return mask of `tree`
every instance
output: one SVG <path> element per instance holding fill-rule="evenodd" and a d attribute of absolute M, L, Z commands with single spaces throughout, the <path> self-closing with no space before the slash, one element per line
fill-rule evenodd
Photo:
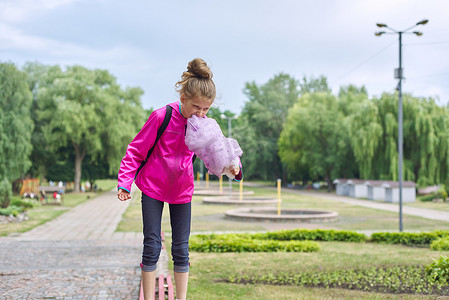
<path fill-rule="evenodd" d="M 243 156 L 243 163 L 245 167 L 245 176 L 255 178 L 268 179 L 285 178 L 285 173 L 278 154 L 278 147 L 277 142 L 284 125 L 289 108 L 297 101 L 299 93 L 297 80 L 286 74 L 280 74 L 275 76 L 263 85 L 259 86 L 254 82 L 247 83 L 245 87 L 244 92 L 249 100 L 242 111 L 241 117 L 236 127 L 235 135 L 245 153 L 251 153 Z"/>
<path fill-rule="evenodd" d="M 323 179 L 327 182 L 329 192 L 332 188 L 332 178 L 340 175 L 345 166 L 345 159 L 348 155 L 349 147 L 349 143 L 346 123 L 342 122 L 343 118 L 342 114 L 339 112 L 337 99 L 330 93 L 317 92 L 310 94 L 306 94 L 301 97 L 289 112 L 287 120 L 279 140 L 279 154 L 283 163 L 287 165 L 291 173 L 301 170 L 306 170 L 310 177 L 316 180 Z"/>
<path fill-rule="evenodd" d="M 300 90 L 300 94 L 303 95 L 310 93 L 322 92 L 327 93 L 331 93 L 331 90 L 328 85 L 327 79 L 325 76 L 321 76 L 317 78 L 314 77 L 308 78 L 305 75 L 302 80 L 299 84 Z"/>
<path fill-rule="evenodd" d="M 37 118 L 42 124 L 42 131 L 49 148 L 55 152 L 62 147 L 70 147 L 74 154 L 74 191 L 79 192 L 83 161 L 87 154 L 93 162 L 97 160 L 105 160 L 108 164 L 110 173 L 117 171 L 127 145 L 135 135 L 139 127 L 143 126 L 144 118 L 144 111 L 141 106 L 140 97 L 143 93 L 140 88 L 129 88 L 122 90 L 113 76 L 104 70 L 90 70 L 80 66 L 72 66 L 63 71 L 57 66 L 50 68 L 38 88 L 37 99 L 38 105 Z"/>
<path fill-rule="evenodd" d="M 0 203 L 1 207 L 6 207 L 9 205 L 11 193 L 11 182 L 16 179 L 20 178 L 29 168 L 31 164 L 29 157 L 32 150 L 31 135 L 33 128 L 33 123 L 30 117 L 30 110 L 32 102 L 32 95 L 27 84 L 26 75 L 20 71 L 11 63 L 1 63 L 0 66 Z"/>
<path fill-rule="evenodd" d="M 39 87 L 43 87 L 51 85 L 51 78 L 46 74 L 52 74 L 55 72 L 61 72 L 58 66 L 48 66 L 35 62 L 37 63 L 26 63 L 22 70 L 28 74 L 27 79 L 29 87 L 33 95 L 33 101 L 31 109 L 31 117 L 34 124 L 34 128 L 31 141 L 32 141 L 33 149 L 30 157 L 32 165 L 28 172 L 33 177 L 39 177 L 41 182 L 46 177 L 49 170 L 52 169 L 60 168 L 62 164 L 66 164 L 67 154 L 66 149 L 52 149 L 47 143 L 42 128 L 46 121 L 38 119 L 38 113 L 39 109 L 38 102 L 38 95 Z M 58 180 L 65 180 L 61 178 L 58 178 Z"/>

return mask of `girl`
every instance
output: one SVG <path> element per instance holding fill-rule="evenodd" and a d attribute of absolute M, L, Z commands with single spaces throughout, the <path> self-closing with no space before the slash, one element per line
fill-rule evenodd
<path fill-rule="evenodd" d="M 137 171 L 149 150 L 155 143 L 157 132 L 165 117 L 166 107 L 154 111 L 140 131 L 129 145 L 122 161 L 118 176 L 118 200 L 125 201 L 131 198 L 130 193 L 132 183 L 135 177 L 135 183 L 142 192 L 142 210 L 144 239 L 143 243 L 142 264 L 142 279 L 145 299 L 152 299 L 155 289 L 156 267 L 161 248 L 161 220 L 164 202 L 169 203 L 170 220 L 172 231 L 172 258 L 174 262 L 174 275 L 177 299 L 186 299 L 189 267 L 189 258 L 188 245 L 191 221 L 191 202 L 194 189 L 194 181 L 192 159 L 194 155 L 185 144 L 185 134 L 187 119 L 194 115 L 201 117 L 205 117 L 215 98 L 216 92 L 211 70 L 202 59 L 197 58 L 188 63 L 187 71 L 183 72 L 181 79 L 175 85 L 180 95 L 180 101 L 169 104 L 172 108 L 172 115 L 167 127 L 155 147 L 147 162 L 134 178 Z M 229 167 L 230 172 L 236 175 L 235 179 L 239 180 L 243 177 L 240 168 Z"/>

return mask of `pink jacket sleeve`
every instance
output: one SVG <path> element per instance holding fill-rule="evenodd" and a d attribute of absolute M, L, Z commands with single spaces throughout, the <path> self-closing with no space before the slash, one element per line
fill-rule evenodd
<path fill-rule="evenodd" d="M 143 127 L 128 146 L 124 158 L 122 159 L 120 169 L 118 175 L 118 188 L 121 188 L 131 193 L 131 187 L 137 170 L 146 156 L 149 150 L 154 144 L 161 121 L 156 111 L 149 116 L 149 117 Z"/>

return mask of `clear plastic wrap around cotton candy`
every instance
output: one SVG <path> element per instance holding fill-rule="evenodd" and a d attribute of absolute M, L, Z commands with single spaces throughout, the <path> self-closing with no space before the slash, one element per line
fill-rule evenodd
<path fill-rule="evenodd" d="M 210 174 L 213 174 L 217 176 L 225 175 L 231 178 L 236 177 L 227 170 L 231 166 L 237 167 L 239 164 L 239 157 L 244 153 L 235 139 L 225 137 L 222 132 L 218 124 L 214 119 L 208 118 L 200 118 L 194 115 L 188 119 L 185 140 L 185 142 L 190 151 L 194 152 L 198 158 L 202 159 Z"/>

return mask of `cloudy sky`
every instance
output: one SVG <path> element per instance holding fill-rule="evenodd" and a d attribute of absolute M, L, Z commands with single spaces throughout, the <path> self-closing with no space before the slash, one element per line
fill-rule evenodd
<path fill-rule="evenodd" d="M 420 97 L 434 97 L 441 106 L 449 103 L 449 0 L 233 0 L 221 1 L 209 0 L 173 1 L 129 0 L 0 0 L 0 62 L 14 62 L 19 67 L 30 61 L 65 66 L 78 64 L 93 69 L 108 69 L 122 86 L 140 86 L 144 91 L 142 102 L 145 108 L 157 108 L 178 98 L 174 86 L 190 60 L 197 57 L 205 59 L 212 68 L 219 98 L 217 102 L 222 110 L 229 110 L 238 114 L 247 100 L 242 91 L 246 82 L 254 81 L 258 84 L 264 84 L 275 75 L 284 72 L 300 80 L 304 76 L 326 76 L 334 93 L 343 85 L 354 84 L 358 86 L 365 85 L 371 97 L 386 92 L 393 92 L 396 85 L 393 70 L 398 67 L 398 34 L 375 37 L 376 23 L 385 23 L 397 30 L 407 29 L 423 19 L 429 19 L 429 24 L 413 29 L 424 32 L 422 36 L 404 35 L 403 42 L 404 91 Z"/>

